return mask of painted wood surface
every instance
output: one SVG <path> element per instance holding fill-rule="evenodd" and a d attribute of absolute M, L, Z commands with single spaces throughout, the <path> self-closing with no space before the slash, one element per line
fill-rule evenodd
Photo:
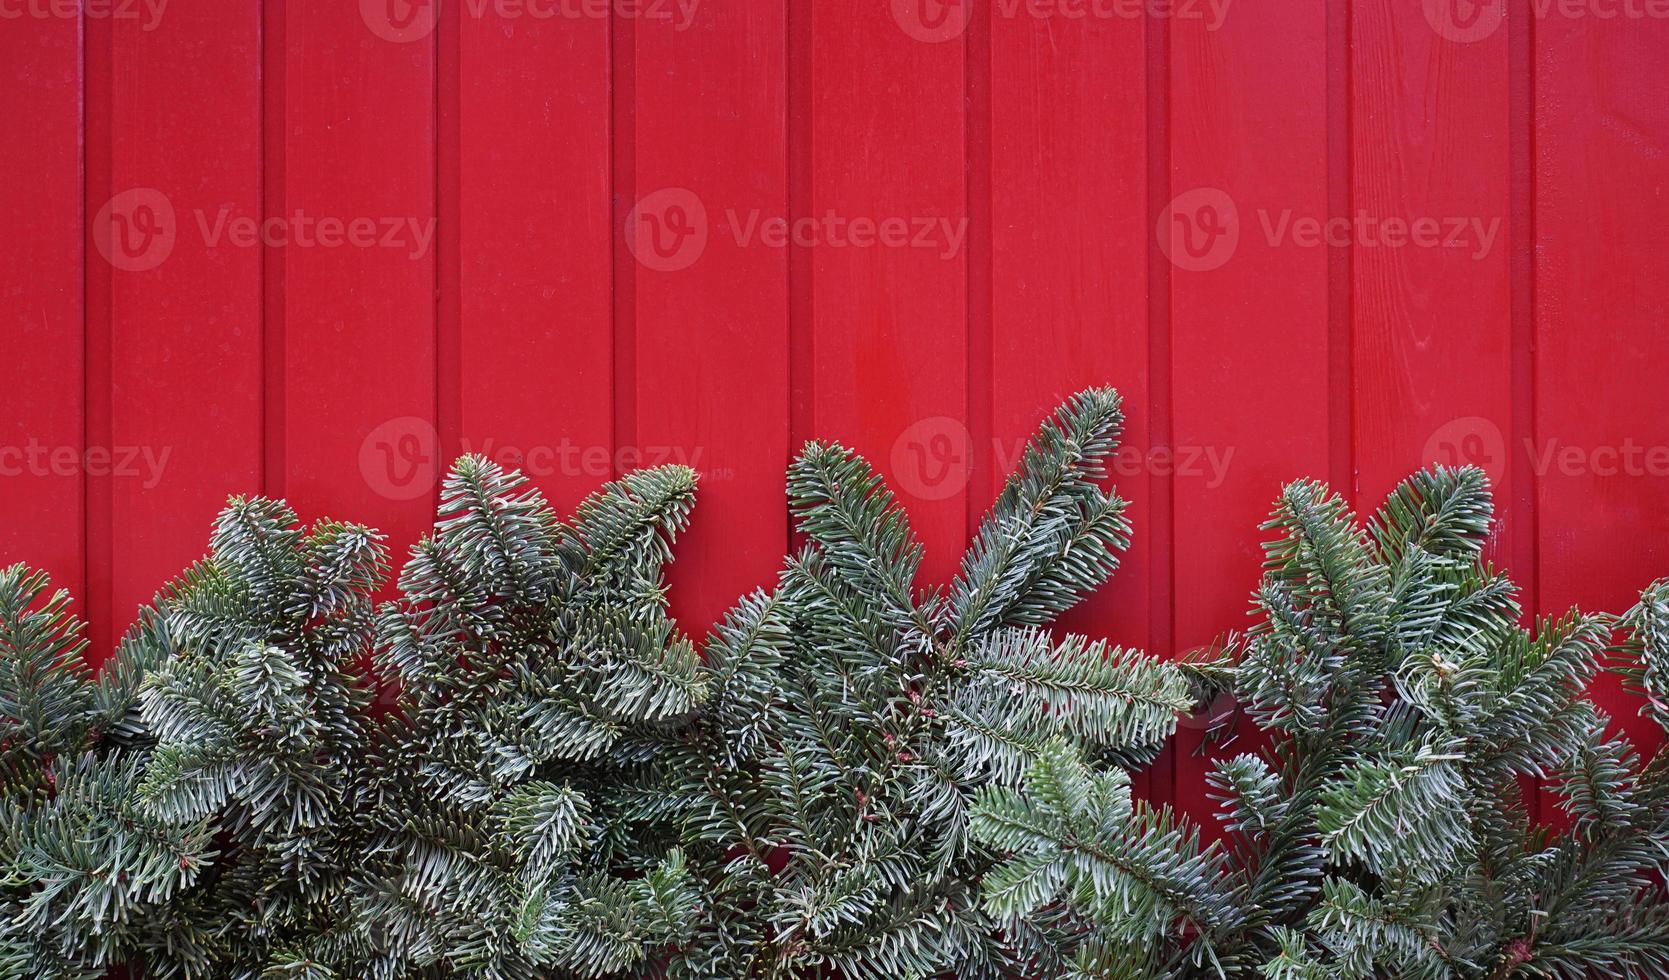
<path fill-rule="evenodd" d="M 111 5 L 22 4 L 0 16 L 0 190 L 14 231 L 0 244 L 5 353 L 0 359 L 0 560 L 40 563 L 77 596 L 100 658 L 156 588 L 204 549 L 209 519 L 229 493 L 284 494 L 309 519 L 329 514 L 379 525 L 401 552 L 426 528 L 445 460 L 469 450 L 521 467 L 566 510 L 600 482 L 636 465 L 685 461 L 703 473 L 702 504 L 672 573 L 674 610 L 701 635 L 739 592 L 769 583 L 792 536 L 781 494 L 786 461 L 810 437 L 850 443 L 887 473 L 928 548 L 924 587 L 944 582 L 1035 422 L 1076 387 L 1107 382 L 1124 392 L 1129 423 L 1114 476 L 1137 528 L 1116 580 L 1065 624 L 1172 657 L 1243 627 L 1260 557 L 1258 524 L 1284 481 L 1317 476 L 1371 510 L 1402 475 L 1428 461 L 1482 464 L 1498 486 L 1500 526 L 1491 556 L 1518 577 L 1531 610 L 1624 609 L 1641 586 L 1669 572 L 1669 93 L 1642 80 L 1669 69 L 1669 25 L 1652 4 L 1221 0 L 1158 3 L 935 0 L 670 0 L 627 4 L 390 0 L 153 1 Z M 1140 787 L 1197 815 L 1209 809 L 1196 719 Z M 1598 694 L 1637 738 L 1653 737 L 1619 689 Z"/>

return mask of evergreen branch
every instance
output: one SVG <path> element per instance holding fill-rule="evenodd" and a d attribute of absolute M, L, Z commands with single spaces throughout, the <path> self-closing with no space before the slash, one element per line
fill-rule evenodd
<path fill-rule="evenodd" d="M 956 632 L 955 644 L 962 647 L 1000 625 L 1040 625 L 1075 605 L 1082 595 L 1104 583 L 1117 567 L 1117 553 L 1128 547 L 1130 527 L 1123 515 L 1124 502 L 1100 490 L 1098 483 L 1106 476 L 1105 461 L 1114 451 L 1124 423 L 1120 396 L 1110 388 L 1090 388 L 1074 396 L 1043 424 L 1027 446 L 1019 466 L 984 519 L 949 594 L 947 608 Z"/>

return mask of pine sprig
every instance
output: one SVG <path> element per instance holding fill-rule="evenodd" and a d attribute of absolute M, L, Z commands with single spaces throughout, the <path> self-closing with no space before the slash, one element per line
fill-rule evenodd
<path fill-rule="evenodd" d="M 523 474 L 465 456 L 445 475 L 434 530 L 413 547 L 386 602 L 389 556 L 378 532 L 332 519 L 304 525 L 283 501 L 234 497 L 214 524 L 207 551 L 145 609 L 100 673 L 86 667 L 82 623 L 38 571 L 0 573 L 0 976 L 94 977 L 127 962 L 156 977 L 715 980 L 720 977 L 1020 980 L 1068 978 L 1477 978 L 1669 975 L 1669 751 L 1641 757 L 1585 692 L 1603 669 L 1622 673 L 1655 720 L 1669 725 L 1669 585 L 1655 583 L 1622 618 L 1574 612 L 1524 625 L 1512 580 L 1484 563 L 1494 510 L 1482 472 L 1439 467 L 1411 476 L 1365 521 L 1322 483 L 1294 482 L 1275 504 L 1252 628 L 1178 664 L 1047 627 L 1110 576 L 1130 538 L 1122 500 L 1104 483 L 1123 420 L 1117 393 L 1091 388 L 1044 420 L 944 592 L 919 580 L 924 549 L 879 474 L 849 449 L 813 442 L 789 471 L 789 506 L 807 540 L 771 588 L 745 595 L 699 648 L 671 618 L 664 570 L 693 515 L 697 474 L 679 466 L 610 481 L 564 520 Z M 1218 762 L 1209 779 L 1227 838 L 1135 795 L 1128 767 L 1159 755 L 1183 711 L 1232 695 L 1264 732 L 1254 751 Z M 1568 818 L 1560 828 L 1537 827 L 1521 779 L 1543 777 Z"/>
<path fill-rule="evenodd" d="M 1122 399 L 1110 388 L 1093 388 L 1074 396 L 1043 424 L 1023 454 L 1020 465 L 984 519 L 948 596 L 947 611 L 955 625 L 957 642 L 965 644 L 1000 625 L 1039 625 L 1071 608 L 1086 593 L 1104 583 L 1117 568 L 1118 554 L 1128 547 L 1130 527 L 1124 516 L 1125 502 L 1099 488 L 1123 426 Z"/>

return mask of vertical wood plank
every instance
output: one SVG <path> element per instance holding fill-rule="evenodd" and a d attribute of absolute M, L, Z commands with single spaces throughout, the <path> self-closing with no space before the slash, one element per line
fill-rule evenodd
<path fill-rule="evenodd" d="M 726 4 L 701 4 L 687 17 L 639 19 L 634 25 L 634 201 L 622 228 L 634 257 L 634 433 L 621 452 L 626 468 L 677 462 L 695 466 L 703 478 L 694 522 L 669 573 L 675 610 L 685 628 L 698 635 L 722 616 L 740 594 L 772 581 L 788 543 L 782 514 L 788 451 L 788 249 L 772 230 L 787 218 L 786 7 L 768 0 L 740 0 Z M 700 233 L 681 235 L 685 220 Z"/>
<path fill-rule="evenodd" d="M 1491 13 L 1463 29 L 1445 4 L 1409 5 L 1377 0 L 1353 5 L 1350 211 L 1367 219 L 1351 252 L 1354 463 L 1360 512 L 1370 514 L 1408 473 L 1433 463 L 1480 466 L 1489 476 L 1495 496 L 1496 526 L 1485 555 L 1519 583 L 1522 603 L 1534 610 L 1536 580 L 1522 495 L 1528 492 L 1513 449 L 1527 437 L 1515 387 L 1513 233 L 1522 216 L 1515 210 L 1511 182 L 1513 135 L 1510 83 L 1514 70 L 1506 25 Z"/>
<path fill-rule="evenodd" d="M 1479 465 L 1489 473 L 1496 493 L 1499 521 L 1491 557 L 1512 572 L 1510 537 L 1523 531 L 1512 524 L 1514 487 L 1507 447 L 1514 445 L 1509 257 L 1507 32 L 1502 29 L 1468 42 L 1429 19 L 1420 6 L 1382 0 L 1354 4 L 1351 123 L 1352 211 L 1367 218 L 1352 253 L 1355 463 L 1361 511 L 1370 513 L 1407 474 L 1432 462 Z"/>
<path fill-rule="evenodd" d="M 880 468 L 902 500 L 927 551 L 922 580 L 932 584 L 948 582 L 966 545 L 966 502 L 971 458 L 967 382 L 967 206 L 964 170 L 964 34 L 971 4 L 894 3 L 812 6 L 811 14 L 811 184 L 809 226 L 817 436 L 848 444 Z M 904 234 L 881 234 L 883 224 Z"/>
<path fill-rule="evenodd" d="M 442 77 L 443 111 L 449 87 L 457 88 L 456 116 L 442 121 L 442 153 L 456 152 L 457 171 L 442 170 L 443 216 L 454 216 L 459 230 L 455 257 L 442 252 L 442 331 L 456 331 L 456 351 L 443 351 L 442 380 L 456 380 L 457 432 L 443 431 L 444 462 L 460 451 L 478 452 L 523 471 L 565 512 L 612 475 L 611 229 L 609 191 L 609 23 L 607 17 L 549 18 L 505 15 L 523 8 L 459 3 L 443 7 L 443 31 L 457 34 L 456 76 Z"/>
<path fill-rule="evenodd" d="M 119 83 L 109 95 L 110 177 L 115 193 L 106 226 L 94 230 L 110 239 L 109 411 L 110 603 L 108 638 L 118 636 L 164 583 L 205 552 L 212 520 L 229 495 L 261 492 L 261 246 L 251 232 L 260 217 L 260 10 L 208 0 L 173 0 L 156 21 L 113 18 L 109 54 Z M 158 216 L 160 239 L 139 238 L 147 207 Z"/>
<path fill-rule="evenodd" d="M 50 573 L 54 585 L 75 595 L 77 612 L 85 611 L 82 458 L 85 419 L 83 329 L 83 191 L 81 161 L 81 34 L 75 17 L 38 17 L 7 22 L 0 32 L 0 118 L 7 120 L 8 137 L 0 140 L 0 204 L 13 229 L 0 246 L 0 329 L 9 351 L 0 361 L 0 535 L 0 567 L 22 561 Z"/>
<path fill-rule="evenodd" d="M 1328 254 L 1323 245 L 1267 231 L 1286 217 L 1319 220 L 1327 218 L 1327 11 L 1320 5 L 1264 5 L 1252 17 L 1234 9 L 1215 29 L 1204 19 L 1177 19 L 1170 24 L 1172 205 L 1160 216 L 1159 243 L 1171 260 L 1174 446 L 1230 460 L 1219 479 L 1179 478 L 1174 481 L 1175 637 L 1181 651 L 1247 626 L 1248 598 L 1262 567 L 1257 529 L 1284 483 L 1302 476 L 1326 478 L 1329 455 L 1329 389 Z M 1185 730 L 1177 741 L 1174 797 L 1179 808 L 1217 829 L 1204 778 L 1210 757 L 1196 753 L 1199 733 Z"/>
<path fill-rule="evenodd" d="M 367 522 L 387 532 L 398 556 L 431 524 L 437 463 L 435 360 L 435 48 L 436 4 L 300 0 L 285 5 L 282 201 L 269 200 L 269 219 L 281 219 L 291 236 L 282 246 L 283 290 L 284 469 L 279 488 L 306 518 L 330 515 Z M 337 227 L 375 228 L 374 238 L 325 235 L 323 221 Z"/>
<path fill-rule="evenodd" d="M 114 293 L 116 277 L 129 271 L 146 268 L 171 249 L 178 229 L 169 204 L 150 189 L 137 188 L 119 195 L 113 179 L 116 136 L 114 97 L 116 89 L 115 32 L 111 19 L 83 16 L 81 136 L 84 218 L 83 266 L 84 284 L 84 455 L 79 463 L 83 494 L 84 604 L 91 655 L 98 659 L 111 648 L 113 637 L 113 483 L 108 471 L 96 471 L 87 465 L 93 452 L 110 446 L 113 436 Z"/>
<path fill-rule="evenodd" d="M 1663 383 L 1664 364 L 1669 364 L 1669 285 L 1662 276 L 1669 245 L 1669 98 L 1662 86 L 1640 85 L 1639 79 L 1662 76 L 1664 52 L 1669 49 L 1669 23 L 1661 19 L 1569 17 L 1557 6 L 1534 22 L 1536 403 L 1532 464 L 1539 477 L 1538 520 L 1543 609 L 1554 614 L 1576 604 L 1585 610 L 1620 612 L 1634 602 L 1640 589 L 1669 572 L 1669 537 L 1662 532 L 1669 509 L 1669 390 Z M 1600 679 L 1595 695 L 1642 748 L 1661 742 L 1661 734 L 1609 677 Z"/>
<path fill-rule="evenodd" d="M 1113 487 L 1131 503 L 1132 544 L 1112 582 L 1061 621 L 1061 627 L 1136 648 L 1150 648 L 1149 611 L 1155 577 L 1169 574 L 1153 564 L 1151 541 L 1156 532 L 1150 502 L 1148 339 L 1147 273 L 1146 88 L 1144 24 L 1136 18 L 1031 16 L 1023 6 L 1007 17 L 1001 5 L 990 5 L 989 27 L 989 116 L 968 126 L 989 125 L 989 225 L 973 231 L 975 247 L 981 230 L 990 232 L 988 298 L 976 292 L 973 302 L 989 301 L 992 337 L 984 379 L 989 390 L 970 394 L 991 399 L 989 442 L 976 445 L 976 478 L 969 503 L 976 518 L 989 506 L 1038 423 L 1071 393 L 1092 385 L 1113 384 L 1126 399 L 1126 432 L 1113 468 Z"/>

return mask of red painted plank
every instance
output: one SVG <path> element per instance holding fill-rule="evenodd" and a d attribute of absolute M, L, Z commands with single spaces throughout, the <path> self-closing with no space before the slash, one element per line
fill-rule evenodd
<path fill-rule="evenodd" d="M 1136 537 L 1122 569 L 1109 586 L 1070 616 L 1063 625 L 1112 637 L 1121 644 L 1143 648 L 1148 644 L 1147 516 L 1147 317 L 1145 260 L 1147 252 L 1144 41 L 1141 21 L 1117 17 L 1075 19 L 1000 15 L 991 18 L 991 298 L 994 341 L 988 376 L 992 403 L 992 464 L 981 467 L 981 483 L 973 489 L 975 512 L 982 512 L 1012 470 L 1030 433 L 1067 395 L 1093 384 L 1113 384 L 1126 399 L 1127 431 L 1112 482 L 1129 501 Z"/>
<path fill-rule="evenodd" d="M 1262 558 L 1257 528 L 1284 483 L 1302 476 L 1326 477 L 1329 457 L 1328 254 L 1317 242 L 1295 238 L 1282 217 L 1319 221 L 1327 217 L 1327 23 L 1321 5 L 1265 5 L 1251 17 L 1234 10 L 1214 31 L 1205 19 L 1176 19 L 1171 26 L 1172 207 L 1160 216 L 1160 243 L 1172 260 L 1172 372 L 1175 445 L 1228 460 L 1225 473 L 1174 480 L 1175 637 L 1179 651 L 1208 643 L 1228 630 L 1246 628 L 1249 594 L 1258 579 Z M 1194 753 L 1197 737 L 1184 731 L 1174 759 L 1178 808 L 1199 817 L 1214 812 L 1203 780 L 1208 760 Z"/>
<path fill-rule="evenodd" d="M 903 502 L 925 547 L 924 582 L 948 583 L 968 541 L 965 498 L 970 460 L 967 402 L 967 271 L 963 39 L 966 5 L 898 3 L 811 6 L 810 207 L 804 238 L 809 242 L 815 355 L 814 434 L 850 445 L 882 469 Z"/>
<path fill-rule="evenodd" d="M 1152 589 L 1168 587 L 1168 570 L 1152 565 L 1152 537 L 1169 532 L 1152 521 L 1148 427 L 1155 408 L 1149 400 L 1148 249 L 1145 36 L 1142 21 L 1123 17 L 1069 18 L 1002 15 L 1003 6 L 992 6 L 993 17 L 975 23 L 989 29 L 989 115 L 969 120 L 970 127 L 989 126 L 989 227 L 990 243 L 988 280 L 992 341 L 983 377 L 988 389 L 972 396 L 991 400 L 990 444 L 979 444 L 970 504 L 977 518 L 994 498 L 1033 430 L 1068 395 L 1090 385 L 1113 384 L 1126 399 L 1126 431 L 1111 481 L 1119 494 L 1131 502 L 1132 545 L 1112 582 L 1062 620 L 1061 627 L 1145 650 L 1153 644 L 1148 622 Z"/>
<path fill-rule="evenodd" d="M 1511 556 L 1513 492 L 1507 447 L 1514 444 L 1509 262 L 1507 31 L 1462 44 L 1438 32 L 1419 5 L 1374 0 L 1353 5 L 1351 212 L 1364 216 L 1353 251 L 1354 453 L 1361 511 L 1370 512 L 1410 472 L 1432 462 L 1482 465 L 1495 485 L 1499 521 L 1493 561 Z"/>
<path fill-rule="evenodd" d="M 676 461 L 697 467 L 703 479 L 692 531 L 681 542 L 670 574 L 674 609 L 685 628 L 700 636 L 743 593 L 773 580 L 788 542 L 783 514 L 788 438 L 788 252 L 765 229 L 786 219 L 786 29 L 784 4 L 761 0 L 690 7 L 691 19 L 641 19 L 634 24 L 634 207 L 622 226 L 636 263 L 633 270 L 635 367 L 633 390 L 635 429 L 626 447 L 637 466 Z M 681 212 L 706 236 L 678 237 Z"/>
<path fill-rule="evenodd" d="M 70 590 L 84 611 L 82 462 L 84 418 L 82 326 L 84 305 L 83 264 L 83 194 L 80 141 L 80 35 L 75 18 L 41 17 L 7 22 L 0 32 L 0 118 L 7 120 L 8 136 L 0 142 L 0 209 L 13 229 L 0 244 L 0 331 L 6 339 L 7 354 L 0 363 L 0 566 L 23 561 L 48 571 L 55 586 Z"/>
<path fill-rule="evenodd" d="M 285 6 L 282 118 L 270 138 L 283 138 L 281 193 L 267 199 L 268 218 L 282 221 L 283 305 L 283 467 L 280 489 L 307 518 L 324 514 L 368 522 L 388 532 L 399 554 L 432 523 L 436 466 L 435 317 L 435 5 L 307 0 Z"/>
<path fill-rule="evenodd" d="M 1494 488 L 1497 522 L 1486 558 L 1516 577 L 1526 608 L 1535 606 L 1534 532 L 1519 496 L 1529 496 L 1513 454 L 1529 431 L 1520 431 L 1525 393 L 1515 391 L 1512 162 L 1511 55 L 1505 23 L 1461 25 L 1444 4 L 1411 5 L 1378 0 L 1353 6 L 1350 211 L 1365 218 L 1352 252 L 1353 456 L 1360 512 L 1369 514 L 1409 472 L 1432 463 L 1481 466 Z"/>
<path fill-rule="evenodd" d="M 116 88 L 114 28 L 109 18 L 84 18 L 82 26 L 82 159 L 85 236 L 83 247 L 85 294 L 83 337 L 85 422 L 83 438 L 89 454 L 109 447 L 113 441 L 114 279 L 132 265 L 142 269 L 172 247 L 170 231 L 178 232 L 167 205 L 145 188 L 119 195 L 113 180 L 115 137 L 114 93 Z M 113 485 L 109 472 L 82 467 L 84 526 L 84 602 L 91 656 L 98 659 L 112 647 Z"/>
<path fill-rule="evenodd" d="M 1534 23 L 1536 192 L 1536 428 L 1532 460 L 1541 475 L 1538 520 L 1543 608 L 1623 611 L 1643 586 L 1669 572 L 1669 391 L 1663 384 L 1663 366 L 1669 363 L 1669 287 L 1662 275 L 1669 248 L 1669 93 L 1639 79 L 1662 76 L 1669 26 L 1663 19 L 1574 17 L 1557 4 Z M 1639 743 L 1655 744 L 1662 736 L 1608 680 L 1595 693 Z"/>
<path fill-rule="evenodd" d="M 145 207 L 162 216 L 164 237 L 143 253 L 114 253 L 110 273 L 109 438 L 114 464 L 107 481 L 110 512 L 110 637 L 120 634 L 162 585 L 204 553 L 211 522 L 229 494 L 261 491 L 261 250 L 252 233 L 260 212 L 260 11 L 215 0 L 173 0 L 154 23 L 116 17 L 109 24 L 114 76 L 123 80 L 109 95 L 110 178 L 118 196 L 110 220 L 137 228 Z"/>
<path fill-rule="evenodd" d="M 457 380 L 457 428 L 444 443 L 447 457 L 461 451 L 481 452 L 506 465 L 521 467 L 564 512 L 612 475 L 611 229 L 609 191 L 609 25 L 607 17 L 534 18 L 517 6 L 457 3 L 444 7 L 443 57 L 454 42 L 457 65 L 442 77 L 442 155 L 456 154 L 456 171 L 442 170 L 442 214 L 457 216 L 457 259 L 443 259 L 442 330 L 456 331 L 456 361 L 442 360 L 442 377 Z M 449 120 L 444 113 L 451 89 L 456 91 L 456 113 Z"/>

